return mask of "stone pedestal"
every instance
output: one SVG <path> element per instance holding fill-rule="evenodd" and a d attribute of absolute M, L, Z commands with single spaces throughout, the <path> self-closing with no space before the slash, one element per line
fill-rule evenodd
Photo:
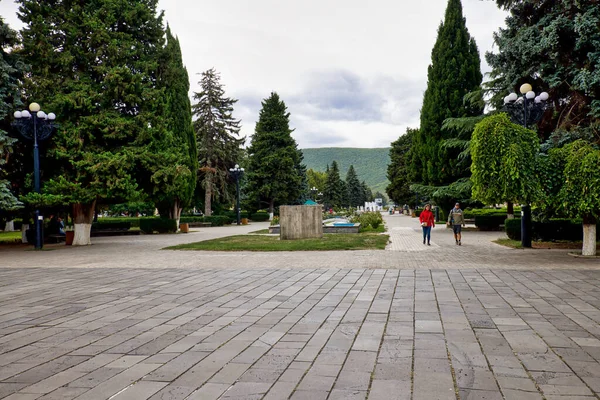
<path fill-rule="evenodd" d="M 323 232 L 322 207 L 318 205 L 313 206 L 309 205 L 303 205 L 299 206 L 280 206 L 280 240 L 289 240 L 311 238 L 323 238 Z"/>

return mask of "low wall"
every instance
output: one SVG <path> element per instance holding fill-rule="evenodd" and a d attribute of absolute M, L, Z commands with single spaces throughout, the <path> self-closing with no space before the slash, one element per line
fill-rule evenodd
<path fill-rule="evenodd" d="M 303 205 L 299 206 L 280 206 L 280 240 L 289 240 L 311 238 L 323 238 L 323 232 L 322 207 L 319 205 L 312 206 L 308 205 Z"/>

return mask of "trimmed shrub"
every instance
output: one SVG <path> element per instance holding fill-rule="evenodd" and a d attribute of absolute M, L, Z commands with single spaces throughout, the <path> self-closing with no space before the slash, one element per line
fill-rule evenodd
<path fill-rule="evenodd" d="M 125 222 L 130 224 L 130 227 L 140 227 L 140 219 L 144 219 L 137 217 L 100 217 L 95 224 L 103 224 L 101 225 L 107 224 L 120 223 Z M 153 219 L 156 217 L 143 217 L 146 219 Z"/>
<path fill-rule="evenodd" d="M 420 215 L 423 210 L 416 210 L 415 213 L 416 217 L 420 217 Z"/>
<path fill-rule="evenodd" d="M 269 219 L 269 213 L 267 212 L 257 212 L 250 215 L 250 220 L 257 222 L 268 221 Z"/>
<path fill-rule="evenodd" d="M 145 218 L 140 220 L 140 228 L 144 233 L 151 234 L 155 232 L 161 233 L 165 233 L 176 232 L 177 230 L 176 220 L 172 219 L 162 218 Z"/>
<path fill-rule="evenodd" d="M 237 221 L 237 214 L 236 212 L 231 210 L 228 210 L 219 215 L 223 216 L 227 216 L 229 218 L 233 221 Z M 246 211 L 241 211 L 240 214 L 240 218 L 249 218 L 249 213 Z"/>
<path fill-rule="evenodd" d="M 231 225 L 236 218 L 230 218 L 229 216 L 225 215 L 212 215 L 214 216 L 210 216 L 204 217 L 204 222 L 211 222 L 211 226 L 215 227 L 216 226 Z"/>
<path fill-rule="evenodd" d="M 475 215 L 475 224 L 478 229 L 482 231 L 495 231 L 500 230 L 500 227 L 504 222 L 506 218 L 506 215 Z"/>
<path fill-rule="evenodd" d="M 362 231 L 370 226 L 374 229 L 377 229 L 383 222 L 383 218 L 380 212 L 365 212 L 361 214 L 354 217 L 350 218 L 351 222 L 356 223 L 360 223 L 361 225 L 360 231 Z"/>
<path fill-rule="evenodd" d="M 130 229 L 132 225 L 130 221 L 114 221 L 116 222 L 108 221 L 100 221 L 100 220 L 92 224 L 92 230 L 115 230 L 126 231 Z"/>
<path fill-rule="evenodd" d="M 504 224 L 505 226 L 505 231 L 508 237 L 513 240 L 521 240 L 521 219 L 519 218 L 515 218 L 511 219 L 506 219 Z"/>
<path fill-rule="evenodd" d="M 583 240 L 583 230 L 581 221 L 576 221 L 569 219 L 550 219 L 549 221 L 541 222 L 533 222 L 532 227 L 535 240 L 546 241 L 555 241 L 559 240 L 568 241 L 579 241 Z"/>

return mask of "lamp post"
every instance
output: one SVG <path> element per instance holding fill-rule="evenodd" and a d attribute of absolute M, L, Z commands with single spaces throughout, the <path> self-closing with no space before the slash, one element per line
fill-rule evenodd
<path fill-rule="evenodd" d="M 314 201 L 316 202 L 317 199 L 316 195 L 317 197 L 318 190 L 317 188 L 313 186 L 310 190 L 311 193 Z"/>
<path fill-rule="evenodd" d="M 517 93 L 512 93 L 504 98 L 504 109 L 510 117 L 513 123 L 520 124 L 526 128 L 530 125 L 537 123 L 542 117 L 545 111 L 552 107 L 548 100 L 550 95 L 545 91 L 536 96 L 531 85 L 527 83 L 520 86 L 520 92 L 522 96 L 517 95 Z M 521 231 L 521 237 L 522 247 L 527 248 L 531 248 L 531 208 L 528 203 L 522 206 Z"/>
<path fill-rule="evenodd" d="M 240 195 L 239 180 L 242 175 L 244 172 L 244 168 L 240 168 L 238 164 L 236 164 L 234 168 L 230 168 L 229 170 L 232 176 L 235 178 L 236 182 L 236 188 L 237 198 L 236 203 L 237 225 L 241 225 L 240 210 Z"/>
<path fill-rule="evenodd" d="M 54 113 L 47 114 L 41 110 L 40 105 L 32 102 L 29 106 L 29 110 L 17 111 L 14 114 L 15 121 L 12 125 L 17 128 L 22 136 L 29 140 L 33 140 L 34 146 L 34 189 L 36 193 L 40 193 L 40 177 L 39 154 L 39 148 L 38 143 L 46 139 L 50 136 L 57 125 L 53 123 L 56 117 Z M 35 249 L 43 249 L 42 228 L 43 216 L 40 216 L 39 208 L 35 210 L 35 226 L 36 232 L 35 245 Z"/>

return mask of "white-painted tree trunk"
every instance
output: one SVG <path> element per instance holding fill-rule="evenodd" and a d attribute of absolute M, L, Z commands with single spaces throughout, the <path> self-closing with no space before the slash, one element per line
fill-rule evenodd
<path fill-rule="evenodd" d="M 5 227 L 4 231 L 7 232 L 11 232 L 15 231 L 14 226 L 14 220 L 9 220 L 11 221 L 7 221 Z"/>
<path fill-rule="evenodd" d="M 23 244 L 27 244 L 28 242 L 26 235 L 26 232 L 29 228 L 29 224 L 22 224 L 21 230 L 22 236 L 22 242 Z"/>
<path fill-rule="evenodd" d="M 182 208 L 180 208 L 180 202 L 177 198 L 177 200 L 175 200 L 171 211 L 171 217 L 176 220 L 176 232 L 179 232 L 180 228 L 179 229 L 180 222 L 180 218 L 182 210 Z"/>
<path fill-rule="evenodd" d="M 91 228 L 92 224 L 88 223 L 74 223 L 74 235 L 73 246 L 84 246 L 91 245 Z"/>
<path fill-rule="evenodd" d="M 587 256 L 596 256 L 596 224 L 583 224 L 583 242 L 582 255 Z"/>

